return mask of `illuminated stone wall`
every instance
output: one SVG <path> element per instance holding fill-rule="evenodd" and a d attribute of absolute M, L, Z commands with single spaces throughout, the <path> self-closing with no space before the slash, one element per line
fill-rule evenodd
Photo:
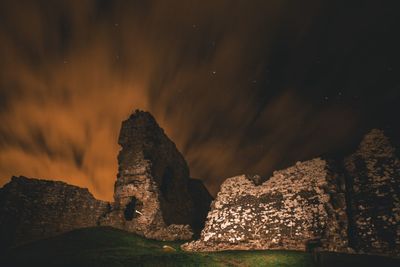
<path fill-rule="evenodd" d="M 300 163 L 285 170 L 275 172 L 269 180 L 259 185 L 254 184 L 252 177 L 244 175 L 228 178 L 223 184 L 213 204 L 200 240 L 184 245 L 183 248 L 189 250 L 202 250 L 211 251 L 215 250 L 256 249 L 272 249 L 305 250 L 317 245 L 332 251 L 347 251 L 347 218 L 345 213 L 346 205 L 343 185 L 337 182 L 345 182 L 331 172 L 325 160 L 316 159 Z"/>
<path fill-rule="evenodd" d="M 319 159 L 303 162 L 284 170 L 275 172 L 269 180 L 261 184 L 259 176 L 238 176 L 229 178 L 223 183 L 207 219 L 205 228 L 201 234 L 200 240 L 182 245 L 185 250 L 204 251 L 243 249 L 268 249 L 319 250 L 362 253 L 399 256 L 400 249 L 400 163 L 390 142 L 381 130 L 372 130 L 363 139 L 357 151 L 346 159 L 344 165 Z"/>

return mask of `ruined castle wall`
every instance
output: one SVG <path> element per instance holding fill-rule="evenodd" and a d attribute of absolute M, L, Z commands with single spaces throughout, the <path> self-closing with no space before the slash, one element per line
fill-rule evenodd
<path fill-rule="evenodd" d="M 269 180 L 257 186 L 250 177 L 243 175 L 230 178 L 223 183 L 208 215 L 206 225 L 201 234 L 200 240 L 183 245 L 183 249 L 202 251 L 248 249 L 273 249 L 306 250 L 311 246 L 323 246 L 332 251 L 342 251 L 347 249 L 347 221 L 343 188 L 340 180 L 329 172 L 327 163 L 319 158 L 298 164 L 285 170 L 276 172 Z"/>
<path fill-rule="evenodd" d="M 400 161 L 396 157 L 395 152 L 389 141 L 380 130 L 374 130 L 364 137 L 364 139 L 356 152 L 345 160 L 345 164 L 347 172 L 348 186 L 348 192 L 350 207 L 350 245 L 358 252 L 362 253 L 385 254 L 400 255 Z"/>
<path fill-rule="evenodd" d="M 119 143 L 122 148 L 118 156 L 119 169 L 114 192 L 114 203 L 109 203 L 97 200 L 85 189 L 59 182 L 13 177 L 10 183 L 0 189 L 0 239 L 2 246 L 6 247 L 19 243 L 51 236 L 74 229 L 99 225 L 111 226 L 139 234 L 148 238 L 163 240 L 191 239 L 193 233 L 192 228 L 198 231 L 207 213 L 211 198 L 202 183 L 189 178 L 189 169 L 183 157 L 179 152 L 174 144 L 164 133 L 150 113 L 137 110 L 130 118 L 123 122 L 119 138 Z"/>
<path fill-rule="evenodd" d="M 34 240 L 52 236 L 78 228 L 96 226 L 98 222 L 98 218 L 104 215 L 108 208 L 108 203 L 103 201 L 97 200 L 91 195 L 87 189 L 74 186 L 61 182 L 50 181 L 34 179 L 30 179 L 23 177 L 13 177 L 10 182 L 1 189 L 0 196 L 0 242 L 2 247 L 6 247 Z"/>
<path fill-rule="evenodd" d="M 193 202 L 189 193 L 189 170 L 185 161 L 173 142 L 168 138 L 152 116 L 148 112 L 136 111 L 130 118 L 122 123 L 119 139 L 119 143 L 122 148 L 118 157 L 119 167 L 114 196 L 115 202 L 111 213 L 103 219 L 102 224 L 109 225 L 140 234 L 146 237 L 164 240 L 189 239 L 193 236 L 189 225 L 193 225 L 194 215 Z M 134 216 L 125 216 L 132 213 Z"/>

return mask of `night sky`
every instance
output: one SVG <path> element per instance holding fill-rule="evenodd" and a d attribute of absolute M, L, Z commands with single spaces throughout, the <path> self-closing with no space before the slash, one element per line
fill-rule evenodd
<path fill-rule="evenodd" d="M 0 184 L 4 184 L 14 175 L 60 180 L 88 188 L 98 198 L 111 200 L 117 171 L 118 137 L 121 123 L 134 109 L 143 109 L 151 112 L 188 161 L 192 177 L 202 179 L 213 194 L 225 178 L 243 173 L 258 174 L 267 177 L 275 170 L 321 155 L 339 156 L 348 153 L 368 130 L 375 127 L 384 129 L 395 144 L 400 143 L 400 16 L 392 1 L 373 1 L 213 0 L 192 1 L 186 0 L 129 1 L 89 0 L 40 1 L 36 0 L 1 0 L 0 8 Z"/>

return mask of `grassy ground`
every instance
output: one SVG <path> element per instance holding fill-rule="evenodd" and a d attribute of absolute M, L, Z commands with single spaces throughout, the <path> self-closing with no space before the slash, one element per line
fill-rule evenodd
<path fill-rule="evenodd" d="M 77 230 L 52 238 L 36 242 L 7 251 L 0 261 L 0 266 L 116 266 L 225 266 L 337 266 L 357 266 L 371 266 L 366 263 L 371 263 L 373 258 L 358 257 L 338 254 L 321 254 L 319 264 L 314 264 L 312 255 L 307 253 L 284 251 L 235 251 L 212 253 L 187 253 L 179 249 L 180 242 L 162 242 L 146 239 L 133 234 L 107 227 L 98 228 L 89 228 Z M 379 267 L 388 266 L 400 266 L 399 262 L 386 259 L 387 263 L 378 257 Z M 174 252 L 162 250 L 165 244 L 176 249 Z"/>

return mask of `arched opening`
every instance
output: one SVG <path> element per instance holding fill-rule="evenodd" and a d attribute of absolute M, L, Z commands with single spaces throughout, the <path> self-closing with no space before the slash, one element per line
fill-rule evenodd
<path fill-rule="evenodd" d="M 137 217 L 141 215 L 141 211 L 143 206 L 142 202 L 135 198 L 136 197 L 131 197 L 131 199 L 127 204 L 124 211 L 124 216 L 127 221 L 130 221 Z"/>

